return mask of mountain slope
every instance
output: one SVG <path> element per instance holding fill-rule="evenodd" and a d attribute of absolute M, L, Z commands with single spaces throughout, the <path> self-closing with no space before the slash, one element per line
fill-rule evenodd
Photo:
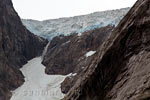
<path fill-rule="evenodd" d="M 92 59 L 93 59 L 92 55 L 96 52 L 98 48 L 106 39 L 110 34 L 114 26 L 105 26 L 107 27 L 97 28 L 97 29 L 85 32 L 80 35 L 79 34 L 75 34 L 68 36 L 58 36 L 52 39 L 46 51 L 42 62 L 46 67 L 46 68 L 45 72 L 50 75 L 66 75 L 72 73 L 73 73 L 73 75 L 66 78 L 64 82 L 63 82 L 61 86 L 62 90 L 63 93 L 67 93 L 74 84 L 76 81 L 81 72 L 86 68 L 86 66 L 90 64 Z"/>
<path fill-rule="evenodd" d="M 136 3 L 129 12 L 123 19 L 120 23 L 114 30 L 109 38 L 104 44 L 103 46 L 99 48 L 99 52 L 95 53 L 95 58 L 92 63 L 88 66 L 87 70 L 83 73 L 69 93 L 68 93 L 64 99 L 65 100 L 149 100 L 150 96 L 150 68 L 149 70 L 150 62 L 150 0 L 138 0 Z"/>
<path fill-rule="evenodd" d="M 39 56 L 42 52 L 44 47 L 47 43 L 47 41 L 42 38 L 39 37 L 34 35 L 27 30 L 23 25 L 19 17 L 15 11 L 12 4 L 11 0 L 0 0 L 0 100 L 7 100 L 11 97 L 11 93 L 10 91 L 15 89 L 22 84 L 23 84 L 24 80 L 24 76 L 22 74 L 19 70 L 19 68 L 29 60 L 33 58 L 34 57 Z"/>
<path fill-rule="evenodd" d="M 103 27 L 109 25 L 117 25 L 125 14 L 127 13 L 130 8 L 122 8 L 124 9 L 113 10 L 101 12 L 97 12 L 90 14 L 86 15 L 78 16 L 67 18 L 54 19 L 41 21 L 31 20 L 22 19 L 23 24 L 32 32 L 37 35 L 41 36 L 50 40 L 54 37 L 57 36 L 62 35 L 66 35 L 64 36 L 74 33 L 78 33 L 90 30 L 97 28 Z"/>

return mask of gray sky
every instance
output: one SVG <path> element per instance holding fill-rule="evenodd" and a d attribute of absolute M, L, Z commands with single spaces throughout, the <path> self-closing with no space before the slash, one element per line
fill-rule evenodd
<path fill-rule="evenodd" d="M 40 20 L 51 19 L 63 17 L 67 17 L 81 15 L 91 13 L 97 11 L 101 11 L 115 9 L 127 7 L 131 7 L 137 0 L 12 0 L 15 8 L 18 13 L 20 16 L 21 17 L 27 19 L 33 19 Z"/>

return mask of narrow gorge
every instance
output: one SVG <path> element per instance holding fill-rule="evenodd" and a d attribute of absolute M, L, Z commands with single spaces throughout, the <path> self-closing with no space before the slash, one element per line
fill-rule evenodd
<path fill-rule="evenodd" d="M 90 14 L 72 17 L 55 19 L 40 21 L 30 19 L 21 19 L 18 15 L 14 8 L 11 0 L 0 0 L 0 100 L 150 100 L 150 0 L 138 0 L 132 8 L 125 8 L 92 13 Z"/>

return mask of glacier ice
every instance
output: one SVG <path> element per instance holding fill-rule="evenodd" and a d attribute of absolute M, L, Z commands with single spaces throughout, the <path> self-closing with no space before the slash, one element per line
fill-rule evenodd
<path fill-rule="evenodd" d="M 26 29 L 28 29 L 35 34 L 45 38 L 49 40 L 51 40 L 53 37 L 61 35 L 69 35 L 75 33 L 81 33 L 90 30 L 94 30 L 92 29 L 98 28 L 109 25 L 114 25 L 116 26 L 120 21 L 126 13 L 127 13 L 130 8 L 124 8 L 122 9 L 112 10 L 100 12 L 97 12 L 90 14 L 79 16 L 72 17 L 66 18 L 53 19 L 41 21 L 34 20 L 22 19 L 23 24 L 28 28 Z"/>

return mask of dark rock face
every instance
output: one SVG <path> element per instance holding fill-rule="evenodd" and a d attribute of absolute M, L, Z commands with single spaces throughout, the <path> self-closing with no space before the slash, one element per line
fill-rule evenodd
<path fill-rule="evenodd" d="M 87 68 L 84 73 L 82 73 L 80 78 L 78 80 L 74 86 L 69 92 L 64 99 L 65 100 L 149 100 L 150 96 L 150 41 L 150 0 L 138 0 L 136 3 L 120 23 L 113 31 L 111 35 L 107 41 L 99 48 L 99 52 L 96 52 L 98 53 L 93 56 L 95 56 L 92 62 Z"/>
<path fill-rule="evenodd" d="M 86 68 L 86 66 L 90 64 L 93 58 L 92 56 L 88 57 L 85 56 L 87 52 L 92 51 L 97 51 L 97 49 L 103 42 L 107 37 L 114 27 L 112 26 L 108 26 L 101 28 L 90 31 L 81 34 L 83 35 L 79 36 L 76 34 L 75 34 L 68 36 L 63 36 L 55 37 L 50 43 L 42 63 L 46 66 L 46 73 L 49 74 L 57 74 L 66 75 L 72 73 L 76 74 L 78 75 L 73 75 L 66 78 L 64 82 L 62 83 L 61 88 L 63 93 L 67 93 L 74 84 L 78 78 L 79 74 Z"/>
<path fill-rule="evenodd" d="M 12 96 L 11 95 L 10 91 L 15 89 L 21 85 L 22 85 L 24 81 L 24 77 L 20 71 L 19 72 L 19 68 L 29 60 L 33 58 L 34 57 L 39 56 L 42 52 L 44 47 L 47 43 L 47 41 L 41 38 L 36 36 L 31 33 L 23 26 L 21 21 L 19 17 L 15 11 L 13 7 L 11 0 L 0 0 L 0 100 L 10 100 L 8 99 Z"/>

